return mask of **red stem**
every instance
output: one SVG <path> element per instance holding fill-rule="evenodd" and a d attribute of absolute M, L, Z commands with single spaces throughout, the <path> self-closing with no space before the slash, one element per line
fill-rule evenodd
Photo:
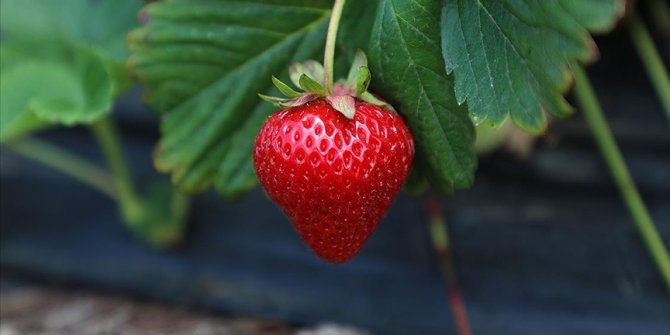
<path fill-rule="evenodd" d="M 442 212 L 440 200 L 432 195 L 428 200 L 429 230 L 431 234 L 432 242 L 442 274 L 448 299 L 450 304 L 458 335 L 471 335 L 472 333 L 463 297 L 458 284 L 457 275 L 455 266 L 451 251 L 451 246 L 445 221 Z"/>

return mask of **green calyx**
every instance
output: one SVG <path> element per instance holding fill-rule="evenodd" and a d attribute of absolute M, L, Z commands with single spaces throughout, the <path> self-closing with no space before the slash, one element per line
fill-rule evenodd
<path fill-rule="evenodd" d="M 367 91 L 371 78 L 371 73 L 368 67 L 367 58 L 363 51 L 358 49 L 346 80 L 339 80 L 334 84 L 331 93 L 326 89 L 324 78 L 324 68 L 320 62 L 309 60 L 302 63 L 295 63 L 288 68 L 291 81 L 300 91 L 294 89 L 273 76 L 271 81 L 285 97 L 273 97 L 259 94 L 260 98 L 277 106 L 283 108 L 297 107 L 314 100 L 322 98 L 334 108 L 350 120 L 354 118 L 356 100 L 362 101 L 396 111 L 391 105 Z"/>

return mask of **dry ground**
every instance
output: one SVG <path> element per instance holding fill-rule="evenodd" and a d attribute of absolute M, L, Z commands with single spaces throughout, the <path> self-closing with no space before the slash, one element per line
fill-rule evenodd
<path fill-rule="evenodd" d="M 280 321 L 264 320 L 249 317 L 226 315 L 174 305 L 169 305 L 83 290 L 31 284 L 4 277 L 0 279 L 0 335 L 96 335 L 101 334 L 146 335 L 179 335 L 183 334 L 204 335 L 364 335 L 368 333 L 349 327 L 327 324 L 302 329 Z"/>

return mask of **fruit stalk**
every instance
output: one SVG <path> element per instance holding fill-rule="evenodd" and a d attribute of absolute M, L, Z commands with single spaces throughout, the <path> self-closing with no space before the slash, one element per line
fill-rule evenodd
<path fill-rule="evenodd" d="M 661 58 L 647 29 L 637 12 L 633 11 L 627 20 L 626 24 L 632 41 L 652 83 L 662 104 L 669 121 L 670 121 L 670 79 Z"/>
<path fill-rule="evenodd" d="M 601 153 L 609 168 L 613 178 L 630 213 L 633 218 L 639 233 L 650 254 L 654 261 L 668 291 L 670 291 L 670 257 L 651 217 L 630 174 L 603 114 L 601 107 L 586 74 L 579 64 L 572 64 L 572 68 L 575 78 L 575 92 L 578 103 L 594 136 Z"/>
<path fill-rule="evenodd" d="M 334 52 L 340 20 L 345 2 L 345 0 L 335 0 L 329 23 L 324 54 L 324 85 L 327 95 L 333 94 L 333 74 Z"/>
<path fill-rule="evenodd" d="M 118 202 L 125 223 L 131 226 L 139 225 L 144 217 L 145 212 L 142 200 L 137 194 L 130 176 L 125 158 L 121 147 L 121 143 L 116 126 L 113 121 L 107 118 L 104 118 L 91 125 L 91 130 L 102 150 L 114 178 Z"/>
<path fill-rule="evenodd" d="M 113 199 L 117 200 L 116 187 L 110 174 L 94 164 L 85 160 L 54 145 L 38 139 L 32 138 L 29 138 L 7 144 L 7 148 L 16 153 L 22 156 L 33 160 L 69 176 L 83 183 L 88 185 Z"/>
<path fill-rule="evenodd" d="M 451 307 L 458 335 L 470 335 L 472 333 L 462 295 L 458 283 L 456 271 L 451 251 L 451 245 L 445 221 L 442 214 L 442 210 L 439 199 L 432 195 L 428 201 L 429 229 L 434 250 L 438 258 L 438 262 L 441 271 L 444 277 L 445 286 Z"/>

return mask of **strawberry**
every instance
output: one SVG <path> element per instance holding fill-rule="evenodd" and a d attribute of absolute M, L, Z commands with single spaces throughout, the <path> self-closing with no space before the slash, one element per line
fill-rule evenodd
<path fill-rule="evenodd" d="M 307 92 L 299 93 L 274 78 L 275 85 L 290 98 L 261 97 L 285 108 L 271 115 L 261 129 L 256 139 L 253 157 L 258 180 L 271 199 L 283 209 L 304 241 L 315 253 L 326 261 L 341 263 L 351 259 L 367 240 L 392 203 L 409 173 L 414 154 L 413 138 L 400 116 L 385 102 L 366 92 L 370 77 L 364 54 L 359 51 L 348 81 L 335 84 L 332 95 L 327 94 L 320 83 L 322 70 L 317 62 L 311 61 L 291 66 L 291 78 Z"/>

